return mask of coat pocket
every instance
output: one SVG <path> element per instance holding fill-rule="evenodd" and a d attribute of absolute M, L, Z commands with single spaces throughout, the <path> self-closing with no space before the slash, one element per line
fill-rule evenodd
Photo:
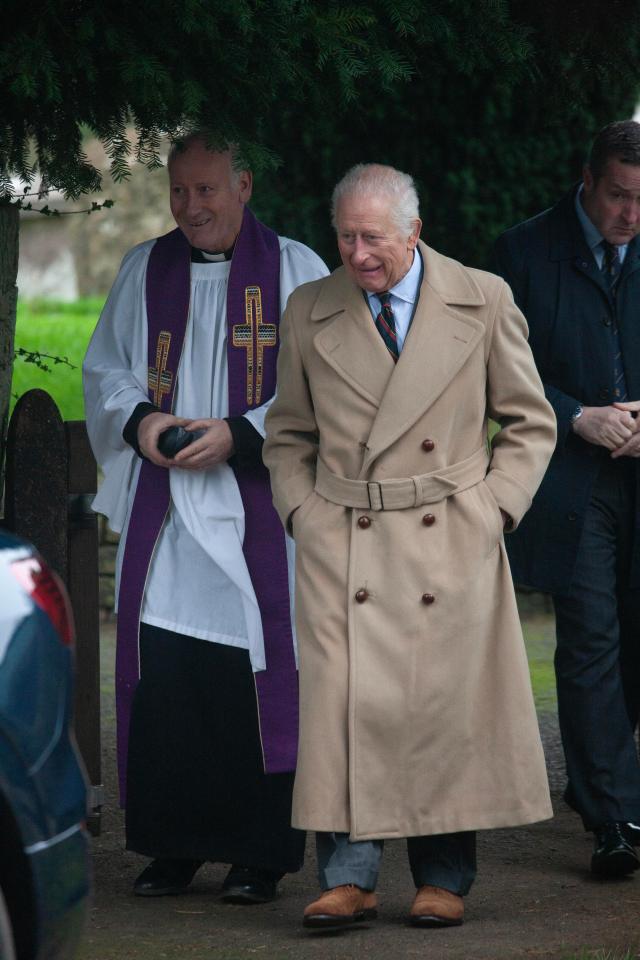
<path fill-rule="evenodd" d="M 504 523 L 500 508 L 491 490 L 486 481 L 482 480 L 473 488 L 477 493 L 481 508 L 482 518 L 487 528 L 489 537 L 486 555 L 488 557 L 495 551 L 503 539 Z"/>
<path fill-rule="evenodd" d="M 298 540 L 303 529 L 306 521 L 316 505 L 322 498 L 313 490 L 302 503 L 293 513 L 291 519 L 291 527 L 294 540 Z"/>

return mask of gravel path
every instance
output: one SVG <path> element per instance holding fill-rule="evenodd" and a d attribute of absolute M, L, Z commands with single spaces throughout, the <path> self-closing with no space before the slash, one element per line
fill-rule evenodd
<path fill-rule="evenodd" d="M 123 850 L 123 825 L 115 794 L 115 760 L 112 694 L 112 629 L 107 627 L 103 640 L 104 656 L 103 734 L 105 787 L 107 794 L 102 833 L 94 842 L 95 896 L 91 918 L 80 960 L 350 960 L 414 960 L 587 960 L 619 960 L 640 956 L 640 877 L 605 883 L 593 880 L 587 871 L 592 841 L 560 799 L 565 774 L 556 716 L 550 711 L 539 716 L 554 802 L 554 819 L 527 827 L 486 832 L 479 836 L 479 877 L 467 901 L 465 926 L 438 931 L 414 930 L 404 919 L 413 895 L 403 841 L 387 843 L 379 887 L 380 909 L 377 923 L 338 935 L 310 935 L 301 929 L 302 909 L 316 893 L 315 858 L 311 841 L 304 870 L 283 880 L 279 898 L 272 904 L 255 907 L 225 906 L 217 898 L 227 867 L 209 863 L 199 871 L 187 896 L 141 900 L 131 895 L 131 884 L 146 861 Z"/>

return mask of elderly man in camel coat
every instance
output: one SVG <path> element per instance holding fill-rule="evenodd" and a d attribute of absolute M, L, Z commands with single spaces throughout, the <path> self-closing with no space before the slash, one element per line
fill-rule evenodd
<path fill-rule="evenodd" d="M 555 423 L 528 346 L 526 324 L 503 280 L 449 259 L 422 243 L 417 195 L 410 176 L 373 163 L 351 169 L 334 191 L 333 216 L 343 265 L 329 277 L 301 286 L 291 295 L 282 325 L 277 397 L 268 414 L 264 458 L 270 470 L 275 506 L 296 543 L 296 611 L 300 674 L 300 744 L 294 794 L 294 826 L 316 831 L 321 897 L 305 909 L 305 926 L 333 928 L 376 917 L 375 887 L 384 838 L 407 838 L 410 865 L 417 892 L 409 917 L 416 926 L 461 924 L 464 900 L 475 875 L 475 830 L 529 823 L 552 816 L 545 768 L 513 587 L 503 541 L 503 527 L 515 529 L 530 504 L 554 448 Z M 502 427 L 488 446 L 489 417 Z"/>

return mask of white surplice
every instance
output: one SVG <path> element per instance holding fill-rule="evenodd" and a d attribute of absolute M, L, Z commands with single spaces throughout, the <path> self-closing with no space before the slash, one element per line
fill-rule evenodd
<path fill-rule="evenodd" d="M 264 644 L 259 610 L 243 554 L 244 514 L 240 492 L 231 468 L 225 463 L 206 471 L 170 470 L 171 507 L 152 558 L 143 600 L 141 621 L 186 635 L 248 649 L 254 672 L 265 668 Z M 138 403 L 147 401 L 147 335 L 145 285 L 147 264 L 154 240 L 133 247 L 125 257 L 88 348 L 83 368 L 87 426 L 92 447 L 105 476 L 92 508 L 107 516 L 111 529 L 122 534 L 116 561 L 116 591 L 118 595 L 125 537 L 141 462 L 121 433 Z M 228 415 L 226 300 L 230 261 L 191 264 L 191 298 L 183 351 L 178 371 L 174 404 L 174 415 L 187 418 L 222 418 Z M 299 285 L 327 274 L 326 266 L 308 246 L 280 237 L 280 304 L 283 311 L 290 293 Z M 267 403 L 245 415 L 263 436 Z M 293 542 L 287 537 L 292 623 L 293 619 Z"/>

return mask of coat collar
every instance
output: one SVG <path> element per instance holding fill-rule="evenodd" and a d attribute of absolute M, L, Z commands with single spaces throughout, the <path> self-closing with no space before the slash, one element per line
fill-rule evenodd
<path fill-rule="evenodd" d="M 312 310 L 312 321 L 333 320 L 321 327 L 314 340 L 316 349 L 341 377 L 377 408 L 367 446 L 363 469 L 365 474 L 374 460 L 409 428 L 437 398 L 460 369 L 483 335 L 485 325 L 470 313 L 463 313 L 455 307 L 484 306 L 485 298 L 473 275 L 460 264 L 438 253 L 421 242 L 419 246 L 424 262 L 424 276 L 413 321 L 397 364 L 393 362 L 376 329 L 368 306 L 359 287 L 350 280 L 344 268 L 340 268 L 322 283 L 320 294 Z"/>
<path fill-rule="evenodd" d="M 445 303 L 469 306 L 483 306 L 485 301 L 482 291 L 462 264 L 438 253 L 420 240 L 418 246 L 424 262 L 423 288 L 426 282 L 439 296 Z M 339 267 L 322 283 L 320 293 L 311 312 L 311 320 L 316 321 L 326 319 L 353 306 L 354 301 L 366 304 L 362 292 L 350 278 L 343 267 Z"/>

